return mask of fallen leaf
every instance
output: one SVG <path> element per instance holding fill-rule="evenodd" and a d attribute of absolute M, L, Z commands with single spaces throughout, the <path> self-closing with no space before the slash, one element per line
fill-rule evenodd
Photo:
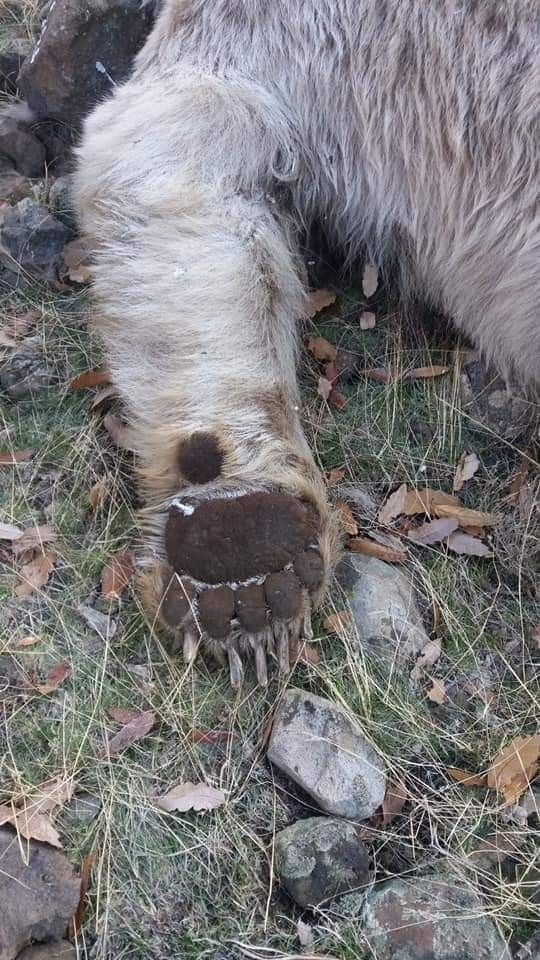
<path fill-rule="evenodd" d="M 142 712 L 140 709 L 124 707 L 112 707 L 107 710 L 108 715 L 114 720 L 125 725 L 139 718 Z"/>
<path fill-rule="evenodd" d="M 321 658 L 318 649 L 312 644 L 303 641 L 296 644 L 294 648 L 292 644 L 290 646 L 290 666 L 300 663 L 307 665 L 316 665 L 320 663 Z"/>
<path fill-rule="evenodd" d="M 360 329 L 363 330 L 374 329 L 376 322 L 376 317 L 375 313 L 368 311 L 363 311 L 359 317 L 359 321 Z"/>
<path fill-rule="evenodd" d="M 433 503 L 433 512 L 440 517 L 454 517 L 460 525 L 491 526 L 498 523 L 498 519 L 495 515 L 465 507 L 460 504 L 443 503 Z"/>
<path fill-rule="evenodd" d="M 341 410 L 345 408 L 347 404 L 347 400 L 339 391 L 334 388 L 333 387 L 328 398 L 329 404 Z"/>
<path fill-rule="evenodd" d="M 441 643 L 439 639 L 429 640 L 421 651 L 411 672 L 410 676 L 413 681 L 419 681 L 421 678 L 422 670 L 436 663 L 441 654 Z"/>
<path fill-rule="evenodd" d="M 308 338 L 307 349 L 317 360 L 335 362 L 337 355 L 337 349 L 323 337 L 317 336 Z"/>
<path fill-rule="evenodd" d="M 15 541 L 21 537 L 23 533 L 22 529 L 16 526 L 10 524 L 4 523 L 0 523 L 0 540 L 6 540 L 11 542 Z"/>
<path fill-rule="evenodd" d="M 129 551 L 123 550 L 112 556 L 102 573 L 101 578 L 101 593 L 104 598 L 111 599 L 119 597 L 128 584 L 134 572 L 134 565 L 132 556 Z"/>
<path fill-rule="evenodd" d="M 88 500 L 90 507 L 95 512 L 102 502 L 107 491 L 107 483 L 105 479 L 101 477 L 92 487 L 88 495 Z"/>
<path fill-rule="evenodd" d="M 63 661 L 52 668 L 48 671 L 45 683 L 38 683 L 34 684 L 35 689 L 44 695 L 55 691 L 71 674 L 71 668 L 67 662 Z"/>
<path fill-rule="evenodd" d="M 41 637 L 36 635 L 30 634 L 22 637 L 16 641 L 16 647 L 20 648 L 24 648 L 32 646 L 37 643 L 41 642 Z"/>
<path fill-rule="evenodd" d="M 493 557 L 493 553 L 489 547 L 480 540 L 459 531 L 457 531 L 450 536 L 446 542 L 448 548 L 454 552 L 461 554 L 488 558 Z"/>
<path fill-rule="evenodd" d="M 425 523 L 418 527 L 410 529 L 407 534 L 408 538 L 417 544 L 425 546 L 436 544 L 445 539 L 456 530 L 458 523 L 455 518 L 441 518 Z"/>
<path fill-rule="evenodd" d="M 451 778 L 468 786 L 487 786 L 487 774 L 476 774 L 456 768 L 451 767 L 447 768 L 447 772 Z"/>
<path fill-rule="evenodd" d="M 110 384 L 110 372 L 104 367 L 99 367 L 81 373 L 70 380 L 67 388 L 71 391 L 102 386 Z"/>
<path fill-rule="evenodd" d="M 15 595 L 18 597 L 26 596 L 40 589 L 46 584 L 53 569 L 56 559 L 56 554 L 51 551 L 44 551 L 27 563 L 22 566 L 19 572 L 20 581 L 15 590 Z"/>
<path fill-rule="evenodd" d="M 457 466 L 453 483 L 453 491 L 457 492 L 461 490 L 465 482 L 473 477 L 480 465 L 479 459 L 474 452 L 469 454 L 464 452 Z"/>
<path fill-rule="evenodd" d="M 332 384 L 329 380 L 324 377 L 319 377 L 318 384 L 317 392 L 323 399 L 327 401 L 332 391 Z"/>
<path fill-rule="evenodd" d="M 202 782 L 195 784 L 188 781 L 173 788 L 166 794 L 156 799 L 156 805 L 167 812 L 176 811 L 185 812 L 192 809 L 196 811 L 206 811 L 218 808 L 225 802 L 225 796 L 222 791 L 214 788 Z"/>
<path fill-rule="evenodd" d="M 404 483 L 389 496 L 379 511 L 377 518 L 378 522 L 384 525 L 388 524 L 404 511 L 404 506 L 408 489 L 406 484 Z"/>
<path fill-rule="evenodd" d="M 351 616 L 350 611 L 344 610 L 328 615 L 324 620 L 323 625 L 326 631 L 342 636 L 351 620 Z"/>
<path fill-rule="evenodd" d="M 488 786 L 503 794 L 506 803 L 515 803 L 526 789 L 538 770 L 540 755 L 540 733 L 527 737 L 517 737 L 498 753 L 487 772 L 487 778 Z"/>
<path fill-rule="evenodd" d="M 74 914 L 70 921 L 68 928 L 68 935 L 70 940 L 74 942 L 82 927 L 85 919 L 87 894 L 89 886 L 91 870 L 96 858 L 96 853 L 92 851 L 84 858 L 80 873 L 80 887 L 79 900 Z"/>
<path fill-rule="evenodd" d="M 436 509 L 444 505 L 460 507 L 459 500 L 454 496 L 441 491 L 427 487 L 420 490 L 409 490 L 406 496 L 402 511 L 405 515 L 410 516 L 420 513 L 425 513 L 429 515 L 435 514 Z"/>
<path fill-rule="evenodd" d="M 523 487 L 527 482 L 529 467 L 529 459 L 523 456 L 522 455 L 519 469 L 513 476 L 509 485 L 509 494 L 507 498 L 508 502 L 515 507 L 519 504 L 519 499 L 520 493 Z"/>
<path fill-rule="evenodd" d="M 337 365 L 334 361 L 329 361 L 331 362 L 326 363 L 324 369 L 324 374 L 325 378 L 329 380 L 333 385 L 339 376 Z"/>
<path fill-rule="evenodd" d="M 449 366 L 435 365 L 429 365 L 408 370 L 403 373 L 401 379 L 404 380 L 427 379 L 438 377 L 448 373 L 451 368 Z"/>
<path fill-rule="evenodd" d="M 227 742 L 231 739 L 237 737 L 237 735 L 234 731 L 228 730 L 202 730 L 194 727 L 187 735 L 187 737 L 191 742 L 198 743 L 214 743 Z"/>
<path fill-rule="evenodd" d="M 335 505 L 339 512 L 341 524 L 346 533 L 355 537 L 358 533 L 358 525 L 353 515 L 351 508 L 347 502 L 341 499 L 336 501 Z"/>
<path fill-rule="evenodd" d="M 382 544 L 360 537 L 349 539 L 347 546 L 351 551 L 378 558 L 393 563 L 402 562 L 407 559 L 407 553 L 401 550 L 397 550 Z"/>
<path fill-rule="evenodd" d="M 395 781 L 388 784 L 382 806 L 382 825 L 386 826 L 398 815 L 402 812 L 404 806 L 408 799 L 409 795 L 407 788 L 402 781 Z"/>
<path fill-rule="evenodd" d="M 369 298 L 376 292 L 378 285 L 378 269 L 374 264 L 366 263 L 364 267 L 362 278 L 362 289 L 365 296 Z"/>
<path fill-rule="evenodd" d="M 466 525 L 461 525 L 460 528 L 463 532 L 468 534 L 473 537 L 478 538 L 483 538 L 486 532 L 484 526 Z"/>
<path fill-rule="evenodd" d="M 436 679 L 433 679 L 431 689 L 427 691 L 427 696 L 431 701 L 440 705 L 446 700 L 446 690 L 444 681 Z"/>
<path fill-rule="evenodd" d="M 151 711 L 142 711 L 127 723 L 115 734 L 108 740 L 101 756 L 111 756 L 117 754 L 139 740 L 143 738 L 151 731 L 155 724 L 156 720 L 154 713 Z"/>
<path fill-rule="evenodd" d="M 367 376 L 380 382 L 386 384 L 392 383 L 397 379 L 399 379 L 399 375 L 397 371 L 391 368 L 374 368 L 368 368 L 360 372 Z"/>
<path fill-rule="evenodd" d="M 317 314 L 327 307 L 336 302 L 336 294 L 330 290 L 322 288 L 322 289 L 309 292 L 307 307 L 305 317 L 308 319 L 312 318 Z"/>
<path fill-rule="evenodd" d="M 16 541 L 13 546 L 13 551 L 16 556 L 28 550 L 41 549 L 45 544 L 53 542 L 58 539 L 58 533 L 53 525 L 46 524 L 45 525 L 35 526 L 25 529 L 20 537 Z"/>
<path fill-rule="evenodd" d="M 113 442 L 122 449 L 129 451 L 133 451 L 133 439 L 131 429 L 115 414 L 108 413 L 103 419 L 103 425 Z"/>
<path fill-rule="evenodd" d="M 26 839 L 33 839 L 58 847 L 62 846 L 58 833 L 49 817 L 59 808 L 72 798 L 74 789 L 74 783 L 72 778 L 57 777 L 44 782 L 32 791 L 29 795 L 19 798 L 9 804 L 0 804 L 0 824 L 9 823 Z"/>
<path fill-rule="evenodd" d="M 343 468 L 332 468 L 327 475 L 327 483 L 328 487 L 331 487 L 343 480 L 346 475 L 346 470 Z"/>
<path fill-rule="evenodd" d="M 20 449 L 22 450 L 4 451 L 0 452 L 0 466 L 5 466 L 27 461 L 33 457 L 34 451 L 30 449 Z"/>

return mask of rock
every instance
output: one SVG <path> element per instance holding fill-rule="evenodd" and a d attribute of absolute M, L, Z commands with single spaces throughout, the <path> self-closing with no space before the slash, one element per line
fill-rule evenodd
<path fill-rule="evenodd" d="M 510 951 L 479 900 L 464 886 L 458 886 L 439 877 L 411 877 L 410 881 L 395 879 L 373 890 L 367 898 L 364 910 L 364 933 L 371 950 L 378 960 L 511 960 Z"/>
<path fill-rule="evenodd" d="M 29 192 L 30 188 L 30 182 L 24 177 L 19 174 L 7 158 L 0 157 L 0 202 L 9 198 L 17 200 Z"/>
<path fill-rule="evenodd" d="M 90 824 L 96 819 L 100 812 L 102 805 L 101 800 L 96 796 L 87 792 L 82 792 L 77 795 L 68 803 L 64 809 L 64 815 L 72 817 L 81 823 Z"/>
<path fill-rule="evenodd" d="M 21 347 L 12 353 L 0 366 L 0 386 L 11 399 L 17 400 L 26 396 L 31 396 L 51 386 L 57 382 L 56 372 L 49 367 L 41 351 L 41 346 L 34 340 L 27 337 Z"/>
<path fill-rule="evenodd" d="M 71 181 L 69 176 L 61 176 L 52 181 L 48 194 L 48 204 L 53 215 L 71 229 L 74 230 L 76 224 L 74 211 L 71 198 Z"/>
<path fill-rule="evenodd" d="M 465 414 L 486 427 L 491 432 L 508 441 L 514 441 L 534 426 L 536 415 L 536 405 L 528 400 L 515 383 L 507 384 L 502 377 L 486 368 L 473 354 L 473 358 L 467 362 L 461 375 L 461 397 Z"/>
<path fill-rule="evenodd" d="M 339 575 L 340 582 L 347 588 L 352 590 L 350 605 L 357 632 L 359 643 L 366 653 L 377 658 L 392 669 L 403 670 L 413 661 L 429 640 L 416 601 L 412 584 L 406 575 L 397 568 L 378 559 L 356 554 L 346 557 L 340 566 Z"/>
<path fill-rule="evenodd" d="M 0 257 L 5 266 L 12 271 L 29 273 L 43 279 L 54 280 L 63 262 L 62 255 L 63 248 L 72 235 L 69 229 L 49 213 L 46 208 L 29 198 L 25 198 L 5 212 L 0 235 Z"/>
<path fill-rule="evenodd" d="M 19 173 L 31 177 L 38 177 L 44 174 L 45 154 L 45 147 L 33 133 L 29 125 L 32 114 L 22 105 L 14 110 L 10 109 L 0 112 L 0 155 L 10 159 Z"/>
<path fill-rule="evenodd" d="M 21 949 L 33 940 L 39 941 L 60 940 L 79 900 L 80 879 L 76 877 L 68 860 L 62 852 L 42 843 L 31 841 L 22 843 L 27 864 L 22 858 L 21 849 L 15 833 L 10 827 L 0 827 L 0 905 L 0 960 L 12 960 Z"/>
<path fill-rule="evenodd" d="M 268 750 L 268 758 L 313 798 L 320 807 L 330 814 L 360 820 L 370 817 L 381 804 L 385 793 L 385 778 L 383 762 L 366 739 L 360 726 L 352 721 L 342 707 L 323 698 L 299 689 L 289 689 L 284 695 L 277 710 Z"/>
<path fill-rule="evenodd" d="M 17 78 L 25 58 L 25 54 L 18 49 L 7 49 L 0 51 L 0 90 L 6 93 L 15 94 L 17 86 Z"/>
<path fill-rule="evenodd" d="M 23 65 L 19 78 L 19 89 L 29 105 L 39 118 L 50 118 L 75 127 L 95 103 L 105 98 L 112 88 L 127 76 L 135 54 L 142 45 L 152 23 L 152 16 L 149 4 L 141 5 L 140 0 L 56 0 L 50 6 L 34 49 Z"/>
<path fill-rule="evenodd" d="M 295 901 L 302 907 L 315 906 L 326 900 L 369 883 L 371 878 L 369 851 L 362 841 L 360 828 L 343 820 L 321 817 L 313 817 L 293 824 L 276 835 L 275 842 L 275 859 L 276 871 L 281 882 Z"/>
<path fill-rule="evenodd" d="M 37 946 L 32 946 L 28 947 L 17 956 L 17 960 L 77 960 L 77 952 L 74 946 L 68 941 L 63 940 L 58 942 L 53 942 Z"/>

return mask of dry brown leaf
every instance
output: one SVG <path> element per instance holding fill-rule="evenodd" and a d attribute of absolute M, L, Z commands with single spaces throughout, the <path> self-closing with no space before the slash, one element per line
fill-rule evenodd
<path fill-rule="evenodd" d="M 363 311 L 359 317 L 359 321 L 360 329 L 363 330 L 374 329 L 376 322 L 376 316 L 374 312 L 368 311 Z"/>
<path fill-rule="evenodd" d="M 226 742 L 238 736 L 238 734 L 231 730 L 224 730 L 220 729 L 216 730 L 205 730 L 194 728 L 188 732 L 187 737 L 191 742 L 198 743 L 215 743 Z"/>
<path fill-rule="evenodd" d="M 437 679 L 433 679 L 431 689 L 427 691 L 427 695 L 428 699 L 435 703 L 442 704 L 446 698 L 446 690 L 444 681 Z"/>
<path fill-rule="evenodd" d="M 421 651 L 411 672 L 410 676 L 413 681 L 419 681 L 421 678 L 422 670 L 436 663 L 441 654 L 441 643 L 438 638 L 433 640 L 429 640 Z"/>
<path fill-rule="evenodd" d="M 91 870 L 96 858 L 96 853 L 92 851 L 84 858 L 80 873 L 80 886 L 79 901 L 74 914 L 70 921 L 68 930 L 69 939 L 73 942 L 76 938 L 82 927 L 85 919 L 86 907 L 86 900 L 89 884 Z"/>
<path fill-rule="evenodd" d="M 387 525 L 399 515 L 404 512 L 404 506 L 408 489 L 406 484 L 401 484 L 387 499 L 379 511 L 377 518 L 380 524 Z"/>
<path fill-rule="evenodd" d="M 13 545 L 13 551 L 16 556 L 28 550 L 40 549 L 47 543 L 55 542 L 58 538 L 58 533 L 53 525 L 46 524 L 44 525 L 30 527 L 24 530 L 22 534 Z"/>
<path fill-rule="evenodd" d="M 313 317 L 327 307 L 336 302 L 336 294 L 330 290 L 324 288 L 319 290 L 314 290 L 309 293 L 307 307 L 305 316 L 308 320 Z"/>
<path fill-rule="evenodd" d="M 407 534 L 408 538 L 417 544 L 425 546 L 436 544 L 450 536 L 456 530 L 458 523 L 455 518 L 441 518 L 422 524 L 421 526 L 410 529 Z"/>
<path fill-rule="evenodd" d="M 129 551 L 125 550 L 119 552 L 112 556 L 102 572 L 101 579 L 101 593 L 104 598 L 111 599 L 119 597 L 128 584 L 134 572 L 134 565 L 132 556 Z"/>
<path fill-rule="evenodd" d="M 327 483 L 328 487 L 331 487 L 343 480 L 346 475 L 346 470 L 343 468 L 332 468 L 327 475 Z"/>
<path fill-rule="evenodd" d="M 113 442 L 122 449 L 129 451 L 133 451 L 133 441 L 132 432 L 128 426 L 115 414 L 108 413 L 103 419 L 103 425 Z"/>
<path fill-rule="evenodd" d="M 17 540 L 23 535 L 23 531 L 21 528 L 11 524 L 4 523 L 0 523 L 0 540 L 4 540 L 12 542 Z"/>
<path fill-rule="evenodd" d="M 402 812 L 404 806 L 407 801 L 409 796 L 407 788 L 402 781 L 395 781 L 388 784 L 382 806 L 382 825 L 386 826 L 398 815 Z"/>
<path fill-rule="evenodd" d="M 151 731 L 155 724 L 156 720 L 154 713 L 151 711 L 143 711 L 127 723 L 115 734 L 108 741 L 103 751 L 103 756 L 111 756 L 117 754 L 139 740 L 143 738 Z"/>
<path fill-rule="evenodd" d="M 485 535 L 486 532 L 484 527 L 480 526 L 470 525 L 460 525 L 461 531 L 473 537 L 482 539 Z"/>
<path fill-rule="evenodd" d="M 166 794 L 156 799 L 156 804 L 159 808 L 168 812 L 175 811 L 185 812 L 192 809 L 196 811 L 206 811 L 218 808 L 225 802 L 225 796 L 223 792 L 210 786 L 203 782 L 195 784 L 188 781 L 173 788 Z"/>
<path fill-rule="evenodd" d="M 47 582 L 53 570 L 56 559 L 56 554 L 52 551 L 46 550 L 27 563 L 22 566 L 19 572 L 20 581 L 15 590 L 15 595 L 18 597 L 26 596 L 42 588 Z"/>
<path fill-rule="evenodd" d="M 120 707 L 112 707 L 107 710 L 108 715 L 115 721 L 125 725 L 139 718 L 142 712 L 141 709 L 124 707 L 118 706 Z"/>
<path fill-rule="evenodd" d="M 337 349 L 323 337 L 317 336 L 308 338 L 307 349 L 317 360 L 335 362 L 337 355 Z"/>
<path fill-rule="evenodd" d="M 451 368 L 449 366 L 435 365 L 428 365 L 430 366 L 417 367 L 404 372 L 401 379 L 405 380 L 424 379 L 428 379 L 438 377 L 448 373 Z"/>
<path fill-rule="evenodd" d="M 327 378 L 323 377 L 319 377 L 317 391 L 320 396 L 327 402 L 329 397 L 332 392 L 332 384 Z"/>
<path fill-rule="evenodd" d="M 335 504 L 339 512 L 341 524 L 346 533 L 352 536 L 356 536 L 358 533 L 358 525 L 355 519 L 350 506 L 345 500 L 338 499 Z"/>
<path fill-rule="evenodd" d="M 453 483 L 453 491 L 457 492 L 461 490 L 465 482 L 473 477 L 480 465 L 477 455 L 473 452 L 468 454 L 464 452 L 457 466 Z"/>
<path fill-rule="evenodd" d="M 455 504 L 439 502 L 435 502 L 432 506 L 435 514 L 439 517 L 454 517 L 460 525 L 491 526 L 498 523 L 498 518 L 492 514 L 464 507 L 460 504 Z"/>
<path fill-rule="evenodd" d="M 378 558 L 393 563 L 402 562 L 407 559 L 407 553 L 401 550 L 397 550 L 382 544 L 360 537 L 349 539 L 347 546 L 351 551 Z"/>
<path fill-rule="evenodd" d="M 69 665 L 66 661 L 62 661 L 48 671 L 45 683 L 38 683 L 34 684 L 34 688 L 42 694 L 47 694 L 55 691 L 71 674 L 71 669 Z"/>
<path fill-rule="evenodd" d="M 0 805 L 0 824 L 9 823 L 26 839 L 34 839 L 58 847 L 62 846 L 58 833 L 48 817 L 73 797 L 74 785 L 72 778 L 56 777 L 41 784 L 26 797 L 17 798 L 16 802 Z"/>
<path fill-rule="evenodd" d="M 489 547 L 480 540 L 459 531 L 452 533 L 446 542 L 447 548 L 459 554 L 488 558 L 493 557 L 493 553 Z"/>
<path fill-rule="evenodd" d="M 41 642 L 41 637 L 33 634 L 29 634 L 22 637 L 16 641 L 16 647 L 20 648 L 24 648 L 29 647 Z"/>
<path fill-rule="evenodd" d="M 458 768 L 451 767 L 447 768 L 447 772 L 450 777 L 456 781 L 463 783 L 467 786 L 487 786 L 487 774 L 475 774 L 468 771 L 465 771 Z"/>
<path fill-rule="evenodd" d="M 105 479 L 101 477 L 92 487 L 88 496 L 88 500 L 90 507 L 95 512 L 102 502 L 107 492 L 107 483 Z"/>
<path fill-rule="evenodd" d="M 110 384 L 110 373 L 106 367 L 99 367 L 81 373 L 70 380 L 67 388 L 71 391 L 96 387 Z"/>
<path fill-rule="evenodd" d="M 24 810 L 19 811 L 7 804 L 0 804 L 0 826 L 7 822 L 11 825 L 26 839 L 32 839 L 49 844 L 52 846 L 60 848 L 62 845 L 59 838 L 59 834 L 47 816 L 39 813 L 32 815 L 28 815 Z"/>
<path fill-rule="evenodd" d="M 362 278 L 362 289 L 365 296 L 369 299 L 376 292 L 378 285 L 378 269 L 374 264 L 366 263 L 364 267 Z"/>
<path fill-rule="evenodd" d="M 0 451 L 0 466 L 6 466 L 30 460 L 34 456 L 34 451 L 31 449 L 19 449 L 21 450 Z"/>
<path fill-rule="evenodd" d="M 365 375 L 382 383 L 387 384 L 394 382 L 399 376 L 398 371 L 392 368 L 381 368 L 371 367 L 373 368 L 368 368 L 361 372 Z"/>
<path fill-rule="evenodd" d="M 487 778 L 488 786 L 503 794 L 506 803 L 515 803 L 526 789 L 538 770 L 540 755 L 540 733 L 527 737 L 516 737 L 504 748 L 498 753 L 487 772 Z"/>
<path fill-rule="evenodd" d="M 316 665 L 320 663 L 321 658 L 318 649 L 312 644 L 303 641 L 295 644 L 290 644 L 290 665 L 292 666 L 298 663 L 302 663 L 308 665 Z"/>
<path fill-rule="evenodd" d="M 328 400 L 329 404 L 335 407 L 340 410 L 345 408 L 347 404 L 347 400 L 339 391 L 332 387 Z"/>
<path fill-rule="evenodd" d="M 434 490 L 428 487 L 420 490 L 408 490 L 402 512 L 407 516 L 411 516 L 420 513 L 425 513 L 429 515 L 441 515 L 436 513 L 436 508 L 440 509 L 443 505 L 461 507 L 458 499 L 454 496 L 439 490 Z"/>
<path fill-rule="evenodd" d="M 342 636 L 350 623 L 351 619 L 350 611 L 344 610 L 329 615 L 324 619 L 323 626 L 328 632 L 337 634 L 338 636 Z"/>

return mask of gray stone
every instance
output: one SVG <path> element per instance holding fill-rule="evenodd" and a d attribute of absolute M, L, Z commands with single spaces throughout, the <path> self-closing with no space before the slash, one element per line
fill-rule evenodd
<path fill-rule="evenodd" d="M 85 792 L 81 792 L 74 797 L 64 809 L 64 814 L 72 817 L 81 823 L 90 824 L 96 819 L 100 812 L 102 805 L 100 798 L 92 794 Z"/>
<path fill-rule="evenodd" d="M 74 229 L 76 225 L 76 218 L 72 203 L 71 192 L 71 180 L 69 176 L 61 176 L 52 181 L 48 194 L 48 202 L 50 209 L 54 216 L 70 228 Z"/>
<path fill-rule="evenodd" d="M 284 695 L 277 710 L 268 750 L 268 758 L 313 798 L 320 807 L 330 814 L 360 820 L 370 817 L 381 804 L 385 793 L 385 778 L 383 762 L 365 737 L 360 726 L 350 719 L 342 707 L 325 699 L 300 689 L 289 689 Z"/>
<path fill-rule="evenodd" d="M 0 258 L 7 268 L 16 272 L 25 272 L 43 279 L 55 280 L 63 262 L 62 256 L 63 248 L 71 236 L 70 230 L 62 223 L 50 214 L 46 208 L 27 197 L 5 211 L 0 236 Z"/>
<path fill-rule="evenodd" d="M 341 565 L 340 580 L 351 591 L 350 604 L 360 646 L 367 654 L 375 657 L 392 669 L 404 670 L 411 664 L 429 640 L 421 616 L 410 579 L 399 569 L 378 559 L 357 554 L 348 556 Z"/>
<path fill-rule="evenodd" d="M 17 960 L 77 960 L 77 952 L 74 946 L 68 940 L 57 941 L 37 946 L 31 946 L 26 948 L 17 956 Z"/>
<path fill-rule="evenodd" d="M 31 177 L 38 177 L 44 174 L 45 154 L 45 149 L 43 145 L 32 132 L 28 126 L 6 112 L 4 115 L 0 114 L 0 155 L 10 159 L 19 173 Z"/>
<path fill-rule="evenodd" d="M 379 960 L 511 960 L 510 951 L 487 913 L 486 907 L 464 886 L 459 886 L 440 877 L 411 877 L 408 881 L 396 879 L 374 889 L 367 898 L 363 915 L 365 937 L 374 956 Z"/>
<path fill-rule="evenodd" d="M 326 900 L 370 883 L 371 877 L 369 852 L 362 840 L 360 828 L 346 821 L 324 817 L 315 817 L 297 822 L 278 833 L 275 839 L 275 866 L 280 881 L 297 903 L 302 907 L 315 906 Z"/>
<path fill-rule="evenodd" d="M 57 0 L 50 6 L 31 55 L 26 60 L 20 72 L 18 83 L 20 91 L 37 117 L 57 120 L 67 125 L 77 126 L 93 105 L 111 93 L 114 84 L 118 84 L 127 76 L 135 54 L 142 45 L 152 23 L 150 5 L 141 5 L 140 0 Z"/>
<path fill-rule="evenodd" d="M 13 829 L 0 826 L 0 905 L 0 960 L 13 960 L 19 951 L 33 940 L 39 941 L 60 940 L 79 900 L 80 883 L 64 853 L 45 844 L 24 840 L 21 846 Z"/>
<path fill-rule="evenodd" d="M 28 338 L 21 347 L 9 355 L 0 366 L 0 386 L 10 398 L 15 400 L 34 395 L 40 391 L 49 387 L 57 382 L 57 375 L 48 365 L 39 347 L 34 341 Z"/>

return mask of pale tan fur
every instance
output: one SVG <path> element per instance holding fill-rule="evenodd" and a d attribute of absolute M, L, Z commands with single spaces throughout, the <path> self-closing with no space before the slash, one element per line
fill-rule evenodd
<path fill-rule="evenodd" d="M 227 450 L 222 478 L 236 490 L 253 483 L 274 486 L 314 499 L 324 519 L 323 550 L 328 560 L 335 553 L 335 531 L 328 519 L 324 489 L 300 427 L 294 326 L 305 310 L 305 280 L 297 249 L 297 232 L 318 216 L 351 260 L 365 244 L 370 258 L 382 267 L 401 242 L 404 286 L 439 304 L 488 356 L 532 382 L 540 373 L 538 177 L 538 45 L 536 0 L 254 0 L 165 0 L 155 28 L 137 59 L 133 77 L 87 119 L 78 155 L 75 191 L 82 229 L 96 247 L 95 293 L 102 315 L 99 325 L 114 378 L 127 404 L 148 508 L 146 515 L 153 551 L 160 557 L 165 508 L 179 485 L 175 461 L 179 440 L 197 430 L 214 430 Z"/>

